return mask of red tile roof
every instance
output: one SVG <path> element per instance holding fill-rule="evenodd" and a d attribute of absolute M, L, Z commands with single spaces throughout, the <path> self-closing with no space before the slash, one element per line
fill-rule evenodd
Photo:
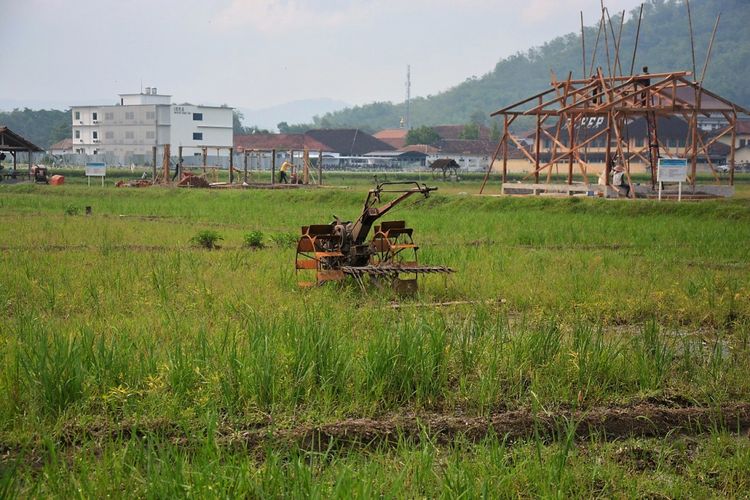
<path fill-rule="evenodd" d="M 424 153 L 429 155 L 436 154 L 439 150 L 437 147 L 429 145 L 421 144 L 417 144 L 415 145 L 407 145 L 400 148 L 399 147 L 399 151 L 403 151 L 407 152 L 407 151 Z"/>
<path fill-rule="evenodd" d="M 750 120 L 737 120 L 736 127 L 736 133 L 742 135 L 750 135 Z"/>
<path fill-rule="evenodd" d="M 65 151 L 73 149 L 73 142 L 72 138 L 66 138 L 50 146 L 49 149 L 50 151 L 55 150 L 61 150 Z"/>
<path fill-rule="evenodd" d="M 437 145 L 441 153 L 478 156 L 485 156 L 492 155 L 497 145 L 488 140 L 460 140 L 462 139 L 449 140 L 443 139 L 438 142 Z"/>
<path fill-rule="evenodd" d="M 438 133 L 442 139 L 451 140 L 456 140 L 460 139 L 466 125 L 440 125 L 431 127 L 433 129 Z M 491 133 L 490 129 L 484 126 L 479 126 L 479 139 L 488 140 L 490 137 Z"/>
<path fill-rule="evenodd" d="M 409 131 L 405 129 L 386 129 L 378 132 L 374 135 L 374 137 L 390 145 L 395 148 L 402 148 L 406 143 L 406 137 Z"/>
<path fill-rule="evenodd" d="M 309 150 L 320 151 L 332 151 L 327 146 L 304 134 L 252 134 L 248 135 L 234 135 L 234 146 L 238 152 L 242 152 L 246 150 L 269 150 L 273 149 L 282 150 L 303 150 L 306 146 Z"/>
<path fill-rule="evenodd" d="M 314 139 L 319 142 L 328 146 L 328 151 L 332 151 L 344 156 L 360 156 L 375 151 L 387 151 L 396 149 L 390 145 L 376 138 L 360 129 L 314 129 L 306 132 L 305 135 Z"/>

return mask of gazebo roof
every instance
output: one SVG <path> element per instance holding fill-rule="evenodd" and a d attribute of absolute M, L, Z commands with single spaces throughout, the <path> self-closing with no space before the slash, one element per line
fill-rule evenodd
<path fill-rule="evenodd" d="M 0 126 L 0 151 L 43 152 L 44 150 L 4 126 Z"/>

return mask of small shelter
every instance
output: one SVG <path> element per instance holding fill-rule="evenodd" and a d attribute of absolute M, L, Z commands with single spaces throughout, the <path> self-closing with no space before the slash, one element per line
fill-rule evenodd
<path fill-rule="evenodd" d="M 20 175 L 27 175 L 30 179 L 32 175 L 33 157 L 33 153 L 43 152 L 44 150 L 12 131 L 8 128 L 0 125 L 0 165 L 5 157 L 5 153 L 10 153 L 13 159 L 13 166 L 11 171 L 7 172 L 4 167 L 0 172 L 0 178 L 16 178 Z M 28 172 L 24 174 L 19 174 L 17 170 L 18 164 L 18 153 L 28 153 Z"/>

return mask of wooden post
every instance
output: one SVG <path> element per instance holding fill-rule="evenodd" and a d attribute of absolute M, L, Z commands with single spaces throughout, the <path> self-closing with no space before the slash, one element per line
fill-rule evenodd
<path fill-rule="evenodd" d="M 244 158 L 244 183 L 247 183 L 248 177 L 248 152 L 244 150 L 243 154 Z"/>
<path fill-rule="evenodd" d="M 152 184 L 156 184 L 157 172 L 157 152 L 158 146 L 153 146 L 152 151 Z"/>
<path fill-rule="evenodd" d="M 164 179 L 163 180 L 164 183 L 169 183 L 170 181 L 169 173 L 170 151 L 170 144 L 164 144 L 163 160 L 162 158 L 163 164 L 162 166 Z"/>
<path fill-rule="evenodd" d="M 535 183 L 538 184 L 539 182 L 539 172 L 541 141 L 541 114 L 537 113 L 536 125 L 535 144 L 535 170 L 534 175 Z M 543 101 L 542 97 L 539 97 L 539 105 L 543 105 Z"/>
<path fill-rule="evenodd" d="M 28 150 L 27 154 L 28 154 L 29 175 L 31 177 L 32 177 L 33 159 L 33 155 L 31 150 Z"/>
<path fill-rule="evenodd" d="M 272 149 L 271 170 L 271 184 L 274 185 L 275 183 L 275 176 L 276 156 L 276 150 Z"/>
<path fill-rule="evenodd" d="M 233 147 L 229 147 L 229 160 L 230 180 L 230 184 L 232 184 L 234 178 L 233 174 L 234 170 L 233 153 Z"/>
<path fill-rule="evenodd" d="M 608 187 L 610 186 L 611 163 L 611 141 L 612 119 L 612 114 L 610 111 L 607 115 L 607 129 L 606 138 L 605 161 L 605 186 Z M 605 188 L 605 197 L 607 192 Z"/>
<path fill-rule="evenodd" d="M 572 116 L 568 117 L 569 123 L 568 122 L 569 145 L 569 157 L 568 172 L 567 181 L 568 185 L 572 185 L 573 179 L 573 164 L 574 156 L 573 151 L 575 148 L 575 128 L 574 121 Z"/>
<path fill-rule="evenodd" d="M 729 168 L 730 169 L 729 174 L 730 174 L 729 181 L 730 186 L 734 186 L 735 162 L 736 137 L 737 115 L 736 110 L 732 116 L 732 127 L 731 146 Z"/>
<path fill-rule="evenodd" d="M 303 184 L 308 185 L 309 183 L 309 151 L 306 146 L 303 151 Z"/>
<path fill-rule="evenodd" d="M 17 152 L 15 151 L 11 151 L 11 153 L 13 157 L 13 171 L 15 175 L 17 172 Z"/>
<path fill-rule="evenodd" d="M 507 174 L 508 152 L 508 115 L 504 115 L 504 124 L 502 140 L 503 142 L 503 161 L 502 182 L 504 185 L 507 181 Z M 490 165 L 490 169 L 493 167 Z"/>
<path fill-rule="evenodd" d="M 322 150 L 320 150 L 318 156 L 318 183 L 321 187 L 323 184 L 323 178 L 322 174 L 323 168 L 322 170 L 323 159 Z"/>

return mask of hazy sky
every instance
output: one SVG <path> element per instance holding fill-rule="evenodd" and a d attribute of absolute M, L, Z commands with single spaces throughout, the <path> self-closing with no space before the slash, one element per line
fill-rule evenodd
<path fill-rule="evenodd" d="M 594 25 L 599 15 L 599 0 L 185 0 L 0 0 L 0 39 L 3 55 L 0 64 L 0 99 L 67 104 L 114 101 L 117 93 L 138 91 L 142 81 L 144 86 L 155 86 L 178 101 L 259 108 L 306 98 L 331 98 L 358 105 L 376 100 L 404 100 L 406 64 L 412 64 L 412 95 L 431 95 L 457 84 L 470 76 L 488 73 L 501 58 L 566 33 L 579 30 L 579 10 L 583 10 L 587 25 Z M 607 0 L 611 12 L 638 7 L 639 0 Z"/>

